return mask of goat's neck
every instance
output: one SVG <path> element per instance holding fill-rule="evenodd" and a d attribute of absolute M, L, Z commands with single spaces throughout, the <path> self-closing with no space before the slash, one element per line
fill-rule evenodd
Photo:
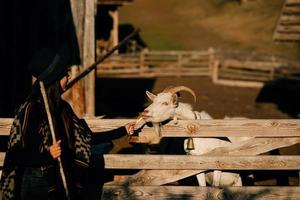
<path fill-rule="evenodd" d="M 179 103 L 177 108 L 175 110 L 174 114 L 174 118 L 181 119 L 196 119 L 196 116 L 194 111 L 192 110 L 190 105 L 188 104 L 183 103 Z"/>
<path fill-rule="evenodd" d="M 175 110 L 173 118 L 176 122 L 176 119 L 197 119 L 197 115 L 195 111 L 192 110 L 190 105 L 185 103 L 179 103 L 178 107 Z M 227 137 L 232 143 L 239 142 L 249 139 L 251 138 L 249 137 Z"/>

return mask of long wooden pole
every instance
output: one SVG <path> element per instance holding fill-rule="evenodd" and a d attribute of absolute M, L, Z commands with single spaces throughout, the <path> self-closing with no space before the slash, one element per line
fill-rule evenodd
<path fill-rule="evenodd" d="M 52 139 L 53 144 L 56 143 L 56 140 L 54 127 L 50 110 L 47 95 L 45 89 L 44 84 L 41 80 L 39 83 L 40 84 L 40 88 L 44 103 L 46 112 L 47 114 L 48 121 L 51 133 Z M 59 155 L 58 160 L 59 168 L 62 181 L 64 189 L 65 189 L 67 199 L 70 199 L 69 194 L 69 192 L 67 186 L 66 177 L 63 169 L 62 162 L 60 157 Z"/>
<path fill-rule="evenodd" d="M 94 63 L 83 71 L 69 82 L 65 85 L 64 90 L 64 92 L 68 90 L 70 88 L 78 81 L 85 76 L 90 72 L 97 67 L 98 64 L 102 62 L 112 54 L 118 49 L 122 46 L 129 41 L 129 39 L 136 35 L 139 31 L 140 33 L 140 28 L 136 29 L 122 40 L 118 45 L 114 46 L 111 50 L 101 57 Z"/>

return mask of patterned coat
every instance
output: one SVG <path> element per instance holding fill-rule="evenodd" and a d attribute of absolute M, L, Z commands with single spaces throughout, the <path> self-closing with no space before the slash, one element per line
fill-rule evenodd
<path fill-rule="evenodd" d="M 25 102 L 19 109 L 17 114 L 13 122 L 10 132 L 10 136 L 7 150 L 4 162 L 1 180 L 0 181 L 0 200 L 13 200 L 18 199 L 18 190 L 20 183 L 20 179 L 22 175 L 21 171 L 15 163 L 14 156 L 12 156 L 12 152 L 22 148 L 22 131 L 24 131 L 28 118 L 28 112 L 31 102 Z M 66 110 L 73 123 L 74 128 L 74 132 L 75 144 L 74 143 L 75 151 L 75 158 L 72 164 L 72 180 L 74 185 L 78 188 L 83 188 L 83 185 L 86 180 L 86 175 L 90 161 L 91 149 L 90 145 L 91 141 L 91 131 L 87 125 L 84 120 L 78 118 L 73 111 L 69 104 L 63 101 L 63 109 L 67 109 Z M 48 123 L 45 122 L 42 126 L 39 132 L 43 137 L 43 142 L 41 150 L 46 149 L 52 145 L 52 142 L 50 130 Z M 67 180 L 71 177 L 69 177 L 70 172 L 66 172 Z M 53 183 L 57 184 L 54 179 Z M 51 191 L 50 187 L 48 191 Z M 62 160 L 63 164 L 65 162 Z"/>

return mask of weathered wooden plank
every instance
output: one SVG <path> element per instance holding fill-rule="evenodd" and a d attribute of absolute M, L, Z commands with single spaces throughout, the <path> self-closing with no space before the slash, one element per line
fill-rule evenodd
<path fill-rule="evenodd" d="M 270 77 L 270 73 L 271 75 L 273 72 L 273 70 L 255 70 L 247 68 L 239 68 L 228 66 L 220 68 L 220 70 L 219 74 L 222 75 L 223 71 L 225 73 L 237 75 L 254 76 L 252 77 L 258 76 L 258 77 L 262 76 L 266 76 Z"/>
<path fill-rule="evenodd" d="M 5 154 L 5 152 L 0 152 L 0 169 L 3 165 Z"/>
<path fill-rule="evenodd" d="M 273 39 L 275 40 L 290 41 L 299 41 L 300 39 L 300 34 L 295 34 L 297 33 L 291 34 L 285 34 L 279 33 L 275 33 Z"/>
<path fill-rule="evenodd" d="M 99 77 L 112 78 L 117 78 L 115 77 L 120 78 L 146 78 L 144 79 L 151 78 L 159 77 L 157 76 L 156 75 L 151 73 L 152 74 L 146 73 L 148 74 L 138 74 L 134 73 L 130 74 L 117 74 L 119 75 L 113 74 L 102 74 L 97 73 L 98 78 Z M 141 72 L 140 70 L 139 73 Z"/>
<path fill-rule="evenodd" d="M 112 169 L 176 169 L 192 170 L 197 169 L 208 170 L 212 169 L 227 170 L 300 170 L 300 156 L 235 156 L 233 155 L 229 157 L 227 156 L 211 156 L 205 155 L 201 156 L 187 155 L 139 155 L 117 154 L 108 154 L 104 155 L 105 163 L 105 168 Z"/>
<path fill-rule="evenodd" d="M 83 43 L 83 56 L 82 60 L 84 69 L 88 67 L 95 62 L 95 40 L 90 38 L 95 38 L 95 5 L 95 1 L 93 0 L 85 0 L 84 24 Z M 88 74 L 86 78 L 84 88 L 85 86 L 85 94 L 84 92 L 85 100 L 85 113 L 89 116 L 95 116 L 95 72 L 94 70 Z"/>
<path fill-rule="evenodd" d="M 289 26 L 279 26 L 277 29 L 278 32 L 281 33 L 300 33 L 300 25 L 291 25 Z"/>
<path fill-rule="evenodd" d="M 295 137 L 300 136 L 300 119 L 237 119 L 225 120 L 215 119 L 213 120 L 178 120 L 177 124 L 171 121 L 162 127 L 161 132 L 163 137 L 235 137 Z M 103 132 L 118 128 L 130 122 L 135 121 L 135 119 L 85 119 L 93 132 Z M 12 119 L 4 118 L 0 118 L 0 135 L 8 135 L 12 121 Z M 141 131 L 146 134 L 153 134 L 154 130 L 152 127 L 145 126 Z"/>
<path fill-rule="evenodd" d="M 80 51 L 80 56 L 82 59 L 83 53 L 83 45 L 84 23 L 84 16 L 85 8 L 84 10 L 85 5 L 84 1 L 71 0 L 72 16 L 73 16 L 74 26 L 75 26 L 77 39 Z M 81 117 L 85 114 L 85 109 L 84 88 L 84 82 L 85 81 L 81 80 L 79 81 L 73 85 L 73 87 L 69 89 L 68 94 L 63 94 L 69 96 L 65 99 L 69 102 L 73 109 L 76 114 Z M 80 72 L 80 68 L 82 68 L 81 63 L 80 65 L 71 67 L 71 78 L 72 78 L 76 77 L 79 73 Z"/>
<path fill-rule="evenodd" d="M 280 23 L 288 23 L 286 24 L 295 23 L 300 23 L 300 16 L 296 15 L 282 15 L 280 19 Z"/>
<path fill-rule="evenodd" d="M 135 119 L 105 119 L 89 118 L 85 118 L 89 126 L 92 130 L 92 131 L 96 133 L 99 132 L 107 131 L 118 128 L 130 122 L 135 121 Z M 12 118 L 0 118 L 0 135 L 9 135 L 9 133 L 13 120 Z"/>
<path fill-rule="evenodd" d="M 300 13 L 300 6 L 284 6 L 282 10 L 282 14 L 286 14 L 293 15 L 291 14 L 299 15 Z"/>
<path fill-rule="evenodd" d="M 140 73 L 141 70 L 136 68 L 129 69 L 128 67 L 127 69 L 123 68 L 125 69 L 120 69 L 108 70 L 104 70 L 104 69 L 97 71 L 97 74 L 101 75 L 99 76 L 104 75 L 118 75 L 122 74 L 124 75 L 128 73 L 136 73 L 136 74 Z"/>
<path fill-rule="evenodd" d="M 265 85 L 264 84 L 263 82 L 253 81 L 249 81 L 233 80 L 223 79 L 217 78 L 219 79 L 214 79 L 214 83 L 217 84 L 228 86 L 237 87 L 242 87 L 257 88 L 261 88 Z"/>
<path fill-rule="evenodd" d="M 243 61 L 230 59 L 226 59 L 221 65 L 228 66 L 235 68 L 242 68 L 251 69 L 259 71 L 271 71 L 275 68 L 273 67 L 277 67 L 281 64 L 280 63 L 272 62 L 247 61 Z"/>
<path fill-rule="evenodd" d="M 106 200 L 118 199 L 135 200 L 143 199 L 144 200 L 158 200 L 156 199 L 165 200 L 180 200 L 184 199 L 193 200 L 226 200 L 240 200 L 245 199 L 266 200 L 271 200 L 269 199 L 278 200 L 296 200 L 300 199 L 300 187 L 230 187 L 226 188 L 206 187 L 178 186 L 136 186 L 132 187 L 122 186 L 104 186 L 103 194 L 101 199 Z"/>
<path fill-rule="evenodd" d="M 186 77 L 197 76 L 201 77 L 199 76 L 209 76 L 210 74 L 211 73 L 207 70 L 202 71 L 198 70 L 199 71 L 190 72 L 192 71 L 186 72 L 180 72 L 179 75 L 176 76 L 182 77 Z"/>
<path fill-rule="evenodd" d="M 135 67 L 139 68 L 140 67 L 140 63 L 135 61 L 131 61 L 125 60 L 127 61 L 113 61 L 99 64 L 97 70 L 101 70 L 103 68 L 110 68 L 112 70 L 115 68 L 130 68 Z"/>
<path fill-rule="evenodd" d="M 240 142 L 235 143 L 230 146 L 226 147 L 220 147 L 213 150 L 205 154 L 206 155 L 226 155 L 224 154 L 231 155 L 256 155 L 264 153 L 280 148 L 287 147 L 300 143 L 300 138 L 298 137 L 292 138 L 294 137 L 289 137 L 291 138 L 254 138 Z"/>
<path fill-rule="evenodd" d="M 186 170 L 201 169 L 205 170 L 214 169 L 218 169 L 222 170 L 227 169 L 255 170 L 259 169 L 264 170 L 276 170 L 280 169 L 285 170 L 292 170 L 300 168 L 300 156 L 234 156 L 230 157 L 216 156 L 198 156 L 176 155 L 138 155 L 116 154 L 106 154 L 104 156 L 106 169 L 174 169 L 181 169 Z M 3 164 L 5 153 L 1 151 L 0 156 L 0 166 L 4 165 Z"/>
<path fill-rule="evenodd" d="M 0 118 L 0 135 L 9 135 L 11 124 L 12 126 L 13 119 L 11 118 Z"/>
<path fill-rule="evenodd" d="M 298 5 L 299 4 L 300 6 L 300 0 L 286 0 L 285 5 L 294 5 L 294 4 Z"/>
<path fill-rule="evenodd" d="M 111 58 L 109 58 L 102 63 L 102 64 L 105 63 L 112 63 L 116 62 L 117 63 L 128 62 L 133 63 L 131 62 L 135 63 L 139 63 L 139 57 L 137 56 L 115 56 Z"/>
<path fill-rule="evenodd" d="M 268 119 L 253 119 L 249 120 L 241 119 L 232 119 L 228 120 L 178 120 L 178 124 L 174 124 L 172 121 L 164 125 L 161 130 L 162 136 L 167 137 L 214 137 L 219 136 L 254 137 L 285 137 L 300 136 L 300 127 L 299 120 L 282 119 L 278 120 Z M 154 129 L 146 127 L 141 131 L 144 133 L 152 133 Z"/>
<path fill-rule="evenodd" d="M 230 70 L 220 70 L 219 77 L 220 80 L 225 80 L 242 81 L 256 82 L 260 82 L 262 83 L 266 81 L 272 80 L 273 79 L 269 76 L 271 75 L 259 74 L 247 74 L 247 72 L 236 72 L 238 71 L 227 72 Z"/>
<path fill-rule="evenodd" d="M 163 69 L 156 68 L 152 68 L 148 70 L 150 71 L 148 72 L 153 73 L 158 75 L 156 76 L 162 76 L 160 75 L 168 74 L 181 75 L 183 76 L 190 73 L 202 73 L 207 72 L 210 70 L 207 68 L 188 68 L 190 69 L 182 68 L 178 68 L 177 70 L 167 69 L 161 70 Z"/>
<path fill-rule="evenodd" d="M 210 61 L 209 56 L 201 57 L 194 57 L 181 55 L 183 56 L 182 58 L 184 62 L 193 63 L 204 63 L 202 62 L 206 63 Z"/>
<path fill-rule="evenodd" d="M 250 60 L 252 61 L 246 60 L 247 61 L 243 60 L 231 59 L 227 59 L 223 61 L 224 65 L 230 65 L 240 67 L 250 68 L 258 70 L 264 70 L 265 68 L 268 69 L 274 69 L 272 68 L 276 67 L 281 64 L 280 62 L 262 61 L 258 61 Z"/>
<path fill-rule="evenodd" d="M 210 64 L 209 61 L 207 62 L 190 62 L 182 63 L 180 67 L 181 68 L 208 68 L 209 64 Z"/>
<path fill-rule="evenodd" d="M 217 148 L 205 154 L 206 155 L 256 155 L 267 152 L 274 149 L 290 146 L 295 144 L 300 143 L 300 139 L 298 138 L 255 138 L 242 142 L 236 143 L 228 147 Z M 184 178 L 206 171 L 204 170 L 142 170 L 134 175 L 129 177 L 122 181 L 115 181 L 110 184 L 121 185 L 125 184 L 128 185 L 161 185 L 176 181 Z"/>
<path fill-rule="evenodd" d="M 177 55 L 171 55 L 173 56 L 168 55 L 164 55 L 163 54 L 159 55 L 154 55 L 156 56 L 150 55 L 152 56 L 148 55 L 145 55 L 145 63 L 150 62 L 177 62 L 178 60 Z"/>

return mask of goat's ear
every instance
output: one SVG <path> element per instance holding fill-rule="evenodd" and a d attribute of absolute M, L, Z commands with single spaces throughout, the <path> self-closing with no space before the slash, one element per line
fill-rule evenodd
<path fill-rule="evenodd" d="M 148 91 L 146 91 L 146 94 L 151 101 L 153 101 L 156 97 L 157 96 L 152 93 Z"/>
<path fill-rule="evenodd" d="M 172 97 L 172 103 L 176 108 L 178 105 L 178 98 L 177 94 L 173 94 Z"/>

